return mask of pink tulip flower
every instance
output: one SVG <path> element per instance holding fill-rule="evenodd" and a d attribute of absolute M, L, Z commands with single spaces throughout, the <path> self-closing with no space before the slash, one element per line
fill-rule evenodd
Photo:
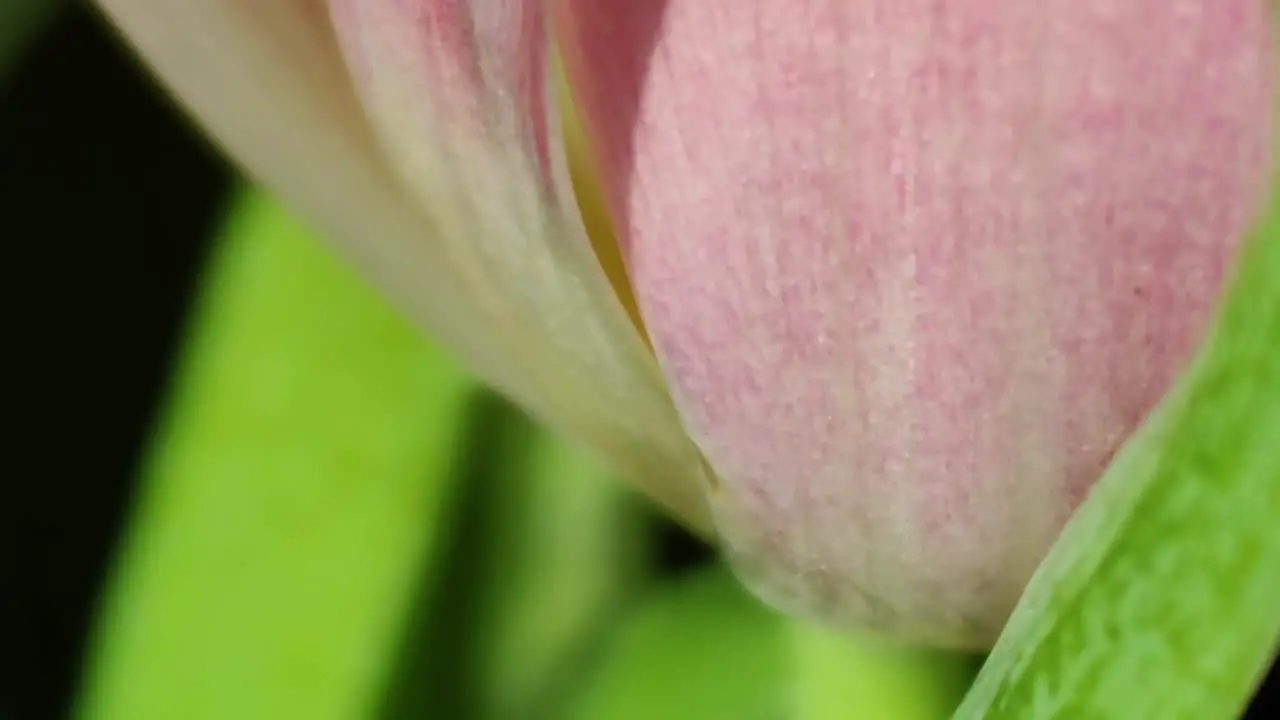
<path fill-rule="evenodd" d="M 1058 531 L 1119 447 L 1167 391 L 1195 349 L 1268 175 L 1275 80 L 1272 16 L 1264 0 L 121 0 L 97 1 L 168 87 L 229 155 L 327 236 L 430 335 L 539 420 L 592 448 L 688 525 L 714 534 L 747 586 L 776 607 L 840 627 L 873 626 L 914 642 L 963 647 L 989 646 Z M 592 244 L 572 185 L 552 73 L 554 51 L 563 57 L 617 242 L 612 248 Z M 626 277 L 606 274 L 608 256 L 621 255 Z"/>

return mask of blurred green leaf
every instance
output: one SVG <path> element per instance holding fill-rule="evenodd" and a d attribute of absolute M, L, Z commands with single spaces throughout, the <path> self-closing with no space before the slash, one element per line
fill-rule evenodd
<path fill-rule="evenodd" d="M 600 630 L 645 577 L 648 567 L 645 529 L 638 504 L 599 464 L 534 425 L 524 415 L 494 396 L 486 395 L 480 410 L 484 429 L 470 437 L 464 494 L 453 519 L 451 537 L 435 567 L 437 574 L 416 602 L 414 624 L 404 638 L 401 655 L 379 716 L 385 720 L 412 720 L 431 717 L 486 719 L 556 718 L 559 703 L 580 672 L 584 653 L 596 645 Z"/>
<path fill-rule="evenodd" d="M 645 518 L 640 501 L 625 490 L 621 482 L 594 460 L 519 416 L 506 428 L 506 452 L 494 481 L 503 487 L 494 510 L 484 592 L 473 618 L 479 643 L 480 679 L 486 700 L 482 717 L 502 719 L 553 717 L 568 685 L 576 680 L 584 657 L 619 607 L 637 592 L 649 569 Z"/>
<path fill-rule="evenodd" d="M 458 448 L 467 426 L 474 385 L 266 197 L 250 191 L 237 201 L 221 239 L 168 409 L 146 466 L 135 517 L 105 604 L 77 716 L 90 720 L 349 720 L 375 712 L 408 615 L 408 606 L 454 500 Z"/>
<path fill-rule="evenodd" d="M 606 641 L 580 696 L 574 698 L 566 717 L 573 720 L 780 720 L 793 717 L 793 667 L 788 623 L 752 599 L 727 570 L 716 566 L 655 589 Z"/>
<path fill-rule="evenodd" d="M 1274 186 L 1269 210 L 1247 243 L 1234 280 L 1211 335 L 1185 378 L 1120 454 L 1067 527 L 1034 578 L 957 718 L 1094 719 L 1227 720 L 1240 714 L 1280 641 L 1280 186 Z"/>
<path fill-rule="evenodd" d="M 23 52 L 53 18 L 56 11 L 61 9 L 64 4 L 61 0 L 0 0 L 0 86 L 6 80 L 14 65 L 20 61 Z"/>
<path fill-rule="evenodd" d="M 794 720 L 946 720 L 960 703 L 979 665 L 973 656 L 897 645 L 869 633 L 842 635 L 826 629 L 797 623 L 795 629 L 798 663 L 798 702 Z"/>

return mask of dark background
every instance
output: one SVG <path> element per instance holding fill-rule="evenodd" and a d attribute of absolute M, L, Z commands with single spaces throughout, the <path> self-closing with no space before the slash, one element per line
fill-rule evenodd
<path fill-rule="evenodd" d="M 78 661 L 107 563 L 121 530 L 139 458 L 164 389 L 210 232 L 215 227 L 232 174 L 153 89 L 92 13 L 76 4 L 60 14 L 28 51 L 0 91 L 0 242 L 5 256 L 5 413 L 19 429 L 6 431 L 1 508 L 4 537 L 0 600 L 5 605 L 0 632 L 0 719 L 50 720 L 64 716 L 78 680 Z"/>
<path fill-rule="evenodd" d="M 162 96 L 90 11 L 76 4 L 59 15 L 0 90 L 0 243 L 3 250 L 5 404 L 4 479 L 0 481 L 0 559 L 0 720 L 51 720 L 65 715 L 78 680 L 78 664 L 108 561 L 120 536 L 138 462 L 166 385 L 205 254 L 233 174 Z M 705 550 L 669 528 L 665 554 L 672 569 L 705 558 Z"/>
<path fill-rule="evenodd" d="M 125 522 L 142 448 L 146 447 L 182 339 L 186 315 L 197 293 L 201 268 L 236 175 L 162 94 L 90 8 L 69 2 L 0 86 L 0 246 L 4 253 L 5 327 L 3 349 L 6 388 L 4 410 L 20 428 L 4 436 L 4 470 L 0 492 L 0 720 L 52 720 L 66 716 L 78 684 L 79 665 L 98 596 Z M 660 559 L 667 573 L 709 560 L 709 550 L 667 521 L 655 517 Z"/>

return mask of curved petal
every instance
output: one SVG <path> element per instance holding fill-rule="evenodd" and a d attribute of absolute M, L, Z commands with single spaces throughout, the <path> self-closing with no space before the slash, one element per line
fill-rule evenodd
<path fill-rule="evenodd" d="M 839 623 L 869 623 L 936 644 L 989 644 L 1064 520 L 1125 437 L 1163 394 L 1198 339 L 1228 258 L 1265 176 L 1274 70 L 1262 0 L 956 0 L 616 0 L 558 0 L 558 26 L 572 85 L 595 145 L 639 307 L 686 423 L 725 485 L 712 501 L 717 523 L 743 578 L 774 604 Z"/>
<path fill-rule="evenodd" d="M 463 19 L 469 5 L 449 2 L 333 2 L 346 41 L 359 48 L 366 33 L 387 32 L 387 42 L 424 43 L 416 48 L 399 45 L 353 55 L 358 69 L 378 65 L 380 81 L 362 77 L 374 124 L 352 85 L 325 0 L 98 0 L 101 7 L 215 139 L 255 176 L 338 244 L 411 316 L 488 381 L 544 421 L 588 443 L 694 527 L 705 527 L 705 505 L 697 495 L 702 460 L 682 432 L 651 356 L 595 261 L 570 198 L 549 189 L 567 186 L 557 145 L 545 139 L 552 115 L 540 100 L 545 82 L 540 33 L 514 20 L 536 21 L 518 4 L 477 3 L 476 19 L 502 31 L 469 38 L 458 23 L 434 46 L 430 34 L 444 22 Z M 388 115 L 401 115 L 405 132 L 389 132 Z M 496 57 L 477 61 L 481 38 Z M 413 22 L 420 33 L 392 31 L 400 22 Z M 443 103 L 453 114 L 433 114 Z"/>

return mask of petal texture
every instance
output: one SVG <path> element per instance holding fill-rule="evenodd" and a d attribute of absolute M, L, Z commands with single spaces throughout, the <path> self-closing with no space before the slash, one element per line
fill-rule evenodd
<path fill-rule="evenodd" d="M 410 315 L 493 385 L 544 421 L 595 448 L 693 527 L 706 527 L 706 511 L 698 489 L 702 460 L 682 431 L 651 355 L 612 291 L 582 231 L 565 172 L 546 88 L 545 39 L 537 4 L 517 2 L 259 0 L 98 0 L 101 6 L 175 94 L 228 152 L 352 257 Z"/>
<path fill-rule="evenodd" d="M 724 485 L 711 495 L 716 521 L 740 575 L 763 597 L 784 608 L 839 624 L 877 626 L 915 640 L 976 647 L 993 641 L 1035 565 L 1114 452 L 1168 388 L 1197 341 L 1267 172 L 1274 66 L 1266 4 L 1257 0 L 674 0 L 557 0 L 557 19 L 572 84 L 596 150 L 639 307 L 684 419 Z"/>

